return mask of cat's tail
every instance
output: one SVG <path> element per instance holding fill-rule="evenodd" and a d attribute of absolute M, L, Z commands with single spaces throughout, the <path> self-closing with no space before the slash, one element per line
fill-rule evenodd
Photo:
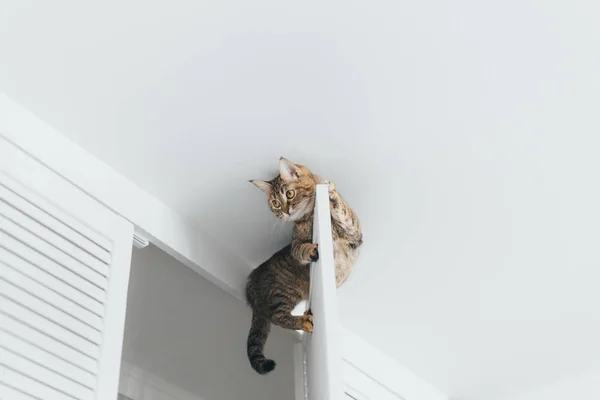
<path fill-rule="evenodd" d="M 252 322 L 247 341 L 247 352 L 250 363 L 253 369 L 260 374 L 266 374 L 275 368 L 275 361 L 265 358 L 263 351 L 271 326 L 270 321 L 264 317 L 253 313 Z"/>

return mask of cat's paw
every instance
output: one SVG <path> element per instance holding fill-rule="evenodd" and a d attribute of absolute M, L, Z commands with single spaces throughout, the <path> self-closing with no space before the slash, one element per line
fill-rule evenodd
<path fill-rule="evenodd" d="M 336 187 L 334 183 L 331 181 L 327 180 L 323 182 L 328 185 L 328 190 L 330 195 L 331 195 L 336 192 Z"/>
<path fill-rule="evenodd" d="M 311 333 L 313 332 L 313 319 L 312 314 L 306 314 L 306 312 L 303 316 L 302 329 L 304 332 Z"/>
<path fill-rule="evenodd" d="M 314 244 L 309 254 L 309 258 L 311 262 L 317 262 L 319 258 L 318 245 L 316 244 Z"/>

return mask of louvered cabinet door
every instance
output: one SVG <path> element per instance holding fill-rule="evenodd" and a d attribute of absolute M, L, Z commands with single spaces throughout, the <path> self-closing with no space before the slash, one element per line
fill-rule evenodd
<path fill-rule="evenodd" d="M 0 400 L 38 399 L 45 400 L 61 399 L 112 400 L 117 398 L 117 393 L 131 253 L 132 225 L 0 136 Z"/>

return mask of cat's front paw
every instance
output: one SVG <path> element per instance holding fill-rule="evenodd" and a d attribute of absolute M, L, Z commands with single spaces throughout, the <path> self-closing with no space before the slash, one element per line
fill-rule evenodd
<path fill-rule="evenodd" d="M 319 258 L 318 245 L 316 244 L 314 244 L 312 249 L 311 249 L 309 254 L 309 258 L 311 262 L 317 262 Z"/>
<path fill-rule="evenodd" d="M 328 189 L 330 196 L 336 191 L 336 187 L 334 183 L 331 181 L 327 180 L 323 182 L 328 185 Z"/>

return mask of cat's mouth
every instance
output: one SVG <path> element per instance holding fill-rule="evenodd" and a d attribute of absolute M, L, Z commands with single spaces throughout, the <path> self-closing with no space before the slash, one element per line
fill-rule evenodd
<path fill-rule="evenodd" d="M 308 201 L 303 201 L 294 209 L 290 209 L 288 214 L 284 213 L 283 215 L 283 219 L 287 222 L 293 222 L 298 220 L 305 216 L 308 210 Z"/>

